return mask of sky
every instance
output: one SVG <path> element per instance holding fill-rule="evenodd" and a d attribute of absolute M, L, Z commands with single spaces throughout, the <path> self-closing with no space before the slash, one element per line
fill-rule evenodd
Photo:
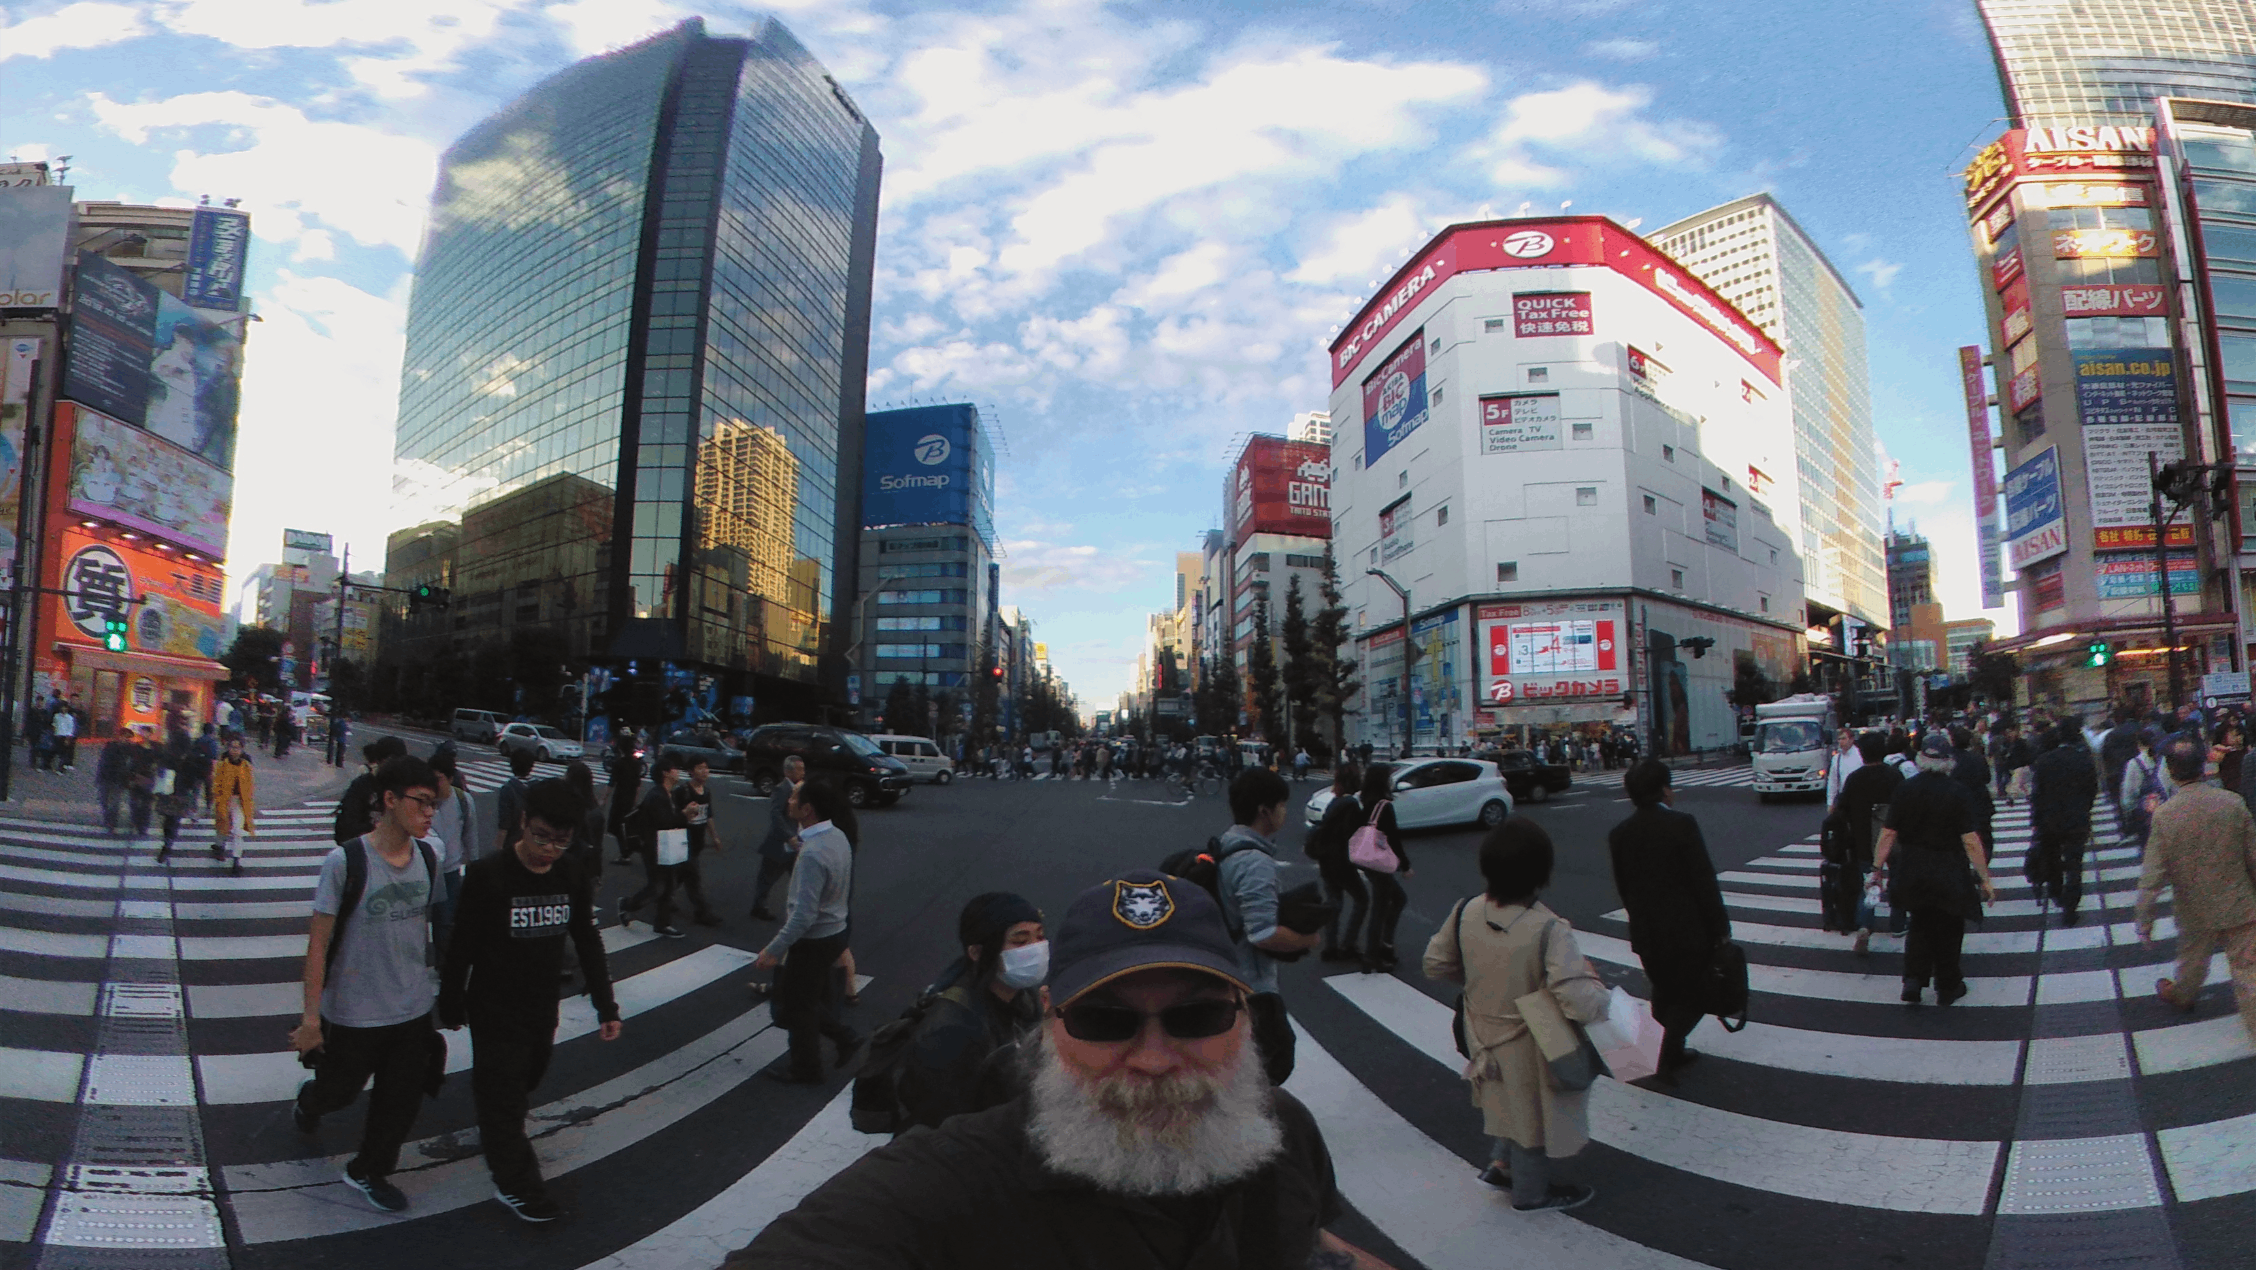
<path fill-rule="evenodd" d="M 1946 615 L 2012 621 L 2012 609 L 1981 610 L 1957 347 L 1984 343 L 1983 310 L 1954 174 L 2003 126 L 2003 104 L 1972 0 L 1781 4 L 1774 0 L 1334 0 L 1324 3 L 1014 0 L 955 7 L 856 0 L 786 0 L 766 7 L 625 0 L 36 0 L 0 4 L 0 155 L 24 160 L 68 155 L 77 197 L 150 203 L 238 197 L 253 216 L 250 325 L 229 570 L 234 581 L 278 554 L 283 527 L 335 532 L 357 569 L 376 566 L 393 519 L 390 472 L 404 318 L 439 153 L 466 129 L 558 68 L 699 15 L 713 34 L 740 34 L 771 13 L 835 74 L 878 129 L 885 157 L 869 392 L 871 406 L 971 400 L 1003 436 L 996 521 L 1005 549 L 1003 602 L 1022 607 L 1085 708 L 1106 709 L 1131 678 L 1147 614 L 1173 604 L 1173 556 L 1220 522 L 1223 467 L 1249 432 L 1282 432 L 1294 412 L 1325 408 L 1324 344 L 1357 306 L 1432 233 L 1457 220 L 1571 209 L 1649 228 L 1760 190 L 1777 197 L 1827 253 L 1863 301 L 1878 444 L 1897 462 L 1894 519 L 1931 537 Z"/>

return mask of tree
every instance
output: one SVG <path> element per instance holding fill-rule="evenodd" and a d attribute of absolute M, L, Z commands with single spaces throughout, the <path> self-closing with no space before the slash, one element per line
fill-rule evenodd
<path fill-rule="evenodd" d="M 1319 590 L 1322 607 L 1318 609 L 1310 624 L 1311 655 L 1316 708 L 1332 718 L 1331 744 L 1335 750 L 1344 745 L 1344 717 L 1348 704 L 1363 687 L 1354 675 L 1359 663 L 1341 654 L 1352 637 L 1340 584 L 1336 560 L 1327 544 Z"/>
<path fill-rule="evenodd" d="M 1297 744 L 1308 745 L 1312 740 L 1320 750 L 1323 744 L 1316 732 L 1319 669 L 1313 659 L 1314 645 L 1306 612 L 1300 577 L 1296 572 L 1289 580 L 1281 633 L 1285 658 L 1281 673 L 1296 737 L 1291 738 Z"/>
<path fill-rule="evenodd" d="M 1253 607 L 1252 630 L 1247 656 L 1247 693 L 1252 715 L 1261 735 L 1274 747 L 1281 748 L 1284 744 L 1283 693 L 1271 631 L 1270 611 L 1266 593 L 1258 596 Z"/>
<path fill-rule="evenodd" d="M 265 626 L 240 628 L 231 646 L 220 660 L 233 674 L 234 678 L 248 683 L 254 679 L 260 690 L 270 692 L 280 686 L 280 663 L 285 639 L 282 632 Z"/>
<path fill-rule="evenodd" d="M 1991 652 L 1986 642 L 1974 646 L 1969 652 L 1970 682 L 1976 692 L 1989 700 L 1992 705 L 2010 710 L 2015 702 L 2015 688 L 2021 676 L 2021 668 L 2017 656 L 2010 652 Z"/>
<path fill-rule="evenodd" d="M 899 729 L 907 735 L 930 737 L 933 733 L 931 722 L 931 696 L 929 688 L 921 681 L 912 686 L 905 728 Z"/>
<path fill-rule="evenodd" d="M 1196 734 L 1219 736 L 1235 730 L 1238 703 L 1242 699 L 1234 665 L 1205 657 L 1201 662 L 1201 674 L 1193 695 L 1193 711 Z"/>
<path fill-rule="evenodd" d="M 888 689 L 881 712 L 883 726 L 887 732 L 898 734 L 910 734 L 910 722 L 913 712 L 913 693 L 910 685 L 905 681 L 897 680 Z M 917 722 L 921 724 L 921 715 L 916 715 Z"/>
<path fill-rule="evenodd" d="M 1735 706 L 1749 709 L 1774 699 L 1774 687 L 1762 672 L 1759 664 L 1751 650 L 1735 650 L 1734 685 L 1727 697 L 1728 701 Z"/>
<path fill-rule="evenodd" d="M 962 699 L 955 690 L 942 689 L 932 695 L 931 700 L 936 716 L 935 741 L 943 741 L 962 730 L 961 707 Z"/>

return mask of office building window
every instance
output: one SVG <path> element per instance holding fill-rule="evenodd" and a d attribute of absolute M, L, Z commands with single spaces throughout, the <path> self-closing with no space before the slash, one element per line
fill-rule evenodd
<path fill-rule="evenodd" d="M 1484 320 L 1484 333 L 1497 333 L 1503 331 L 1506 326 L 1505 320 L 1500 318 L 1490 318 Z"/>
<path fill-rule="evenodd" d="M 1654 496 L 1648 494 L 1643 496 L 1642 501 L 1643 511 L 1648 514 L 1657 514 L 1657 503 Z"/>
<path fill-rule="evenodd" d="M 964 589 L 929 589 L 925 590 L 886 590 L 877 593 L 876 602 L 881 605 L 966 603 L 968 592 Z"/>
<path fill-rule="evenodd" d="M 1496 567 L 1496 579 L 1499 584 L 1516 582 L 1518 578 L 1518 566 L 1516 562 L 1499 562 Z"/>
<path fill-rule="evenodd" d="M 1526 373 L 1527 381 L 1531 383 L 1539 383 L 1548 382 L 1548 367 L 1537 366 L 1528 368 Z"/>
<path fill-rule="evenodd" d="M 1581 506 L 1595 506 L 1598 500 L 1596 487 L 1578 487 L 1575 492 L 1576 505 Z"/>
<path fill-rule="evenodd" d="M 1670 568 L 1670 583 L 1673 588 L 1681 590 L 1685 585 L 1685 575 L 1683 570 L 1679 568 Z"/>
<path fill-rule="evenodd" d="M 1579 441 L 1593 440 L 1594 426 L 1589 422 L 1574 422 L 1571 427 L 1571 433 L 1572 439 Z"/>
<path fill-rule="evenodd" d="M 1664 444 L 1662 447 L 1662 456 L 1665 461 L 1673 463 L 1676 455 L 1675 446 Z"/>
<path fill-rule="evenodd" d="M 1436 509 L 1436 522 L 1437 526 L 1442 526 L 1447 524 L 1449 520 L 1449 509 L 1446 504 Z"/>

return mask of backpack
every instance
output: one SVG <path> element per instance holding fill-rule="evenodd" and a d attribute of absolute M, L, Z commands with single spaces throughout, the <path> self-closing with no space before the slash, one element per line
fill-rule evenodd
<path fill-rule="evenodd" d="M 1227 930 L 1233 942 L 1241 941 L 1244 935 L 1242 924 L 1232 920 L 1230 906 L 1224 903 L 1219 880 L 1219 868 L 1221 861 L 1241 851 L 1260 849 L 1257 843 L 1241 841 L 1226 848 L 1221 845 L 1218 838 L 1213 838 L 1202 848 L 1186 848 L 1168 856 L 1158 865 L 1161 872 L 1202 887 L 1212 896 L 1223 914 Z"/>
<path fill-rule="evenodd" d="M 917 1029 L 942 997 L 967 1006 L 970 1000 L 964 986 L 945 980 L 926 989 L 900 1016 L 874 1031 L 854 1071 L 849 1119 L 855 1131 L 865 1134 L 898 1134 L 910 1126 L 910 1118 L 899 1092 L 900 1078 L 913 1051 Z"/>
<path fill-rule="evenodd" d="M 356 910 L 366 889 L 368 870 L 366 844 L 357 838 L 344 845 L 346 872 L 337 915 L 325 954 L 325 984 L 343 943 L 348 923 L 346 917 Z M 439 870 L 436 855 L 426 840 L 419 838 L 413 839 L 425 865 L 432 890 L 426 905 L 437 902 L 444 895 L 444 882 Z"/>

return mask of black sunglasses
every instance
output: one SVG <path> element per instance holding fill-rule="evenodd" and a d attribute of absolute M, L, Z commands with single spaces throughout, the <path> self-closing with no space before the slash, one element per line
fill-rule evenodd
<path fill-rule="evenodd" d="M 1068 1035 L 1085 1042 L 1116 1043 L 1132 1040 L 1142 1032 L 1146 1018 L 1157 1018 L 1168 1037 L 1185 1040 L 1213 1038 L 1231 1030 L 1244 1003 L 1236 998 L 1225 1000 L 1200 1000 L 1171 1006 L 1152 1014 L 1122 1006 L 1084 1003 L 1073 1004 L 1056 1011 Z"/>

